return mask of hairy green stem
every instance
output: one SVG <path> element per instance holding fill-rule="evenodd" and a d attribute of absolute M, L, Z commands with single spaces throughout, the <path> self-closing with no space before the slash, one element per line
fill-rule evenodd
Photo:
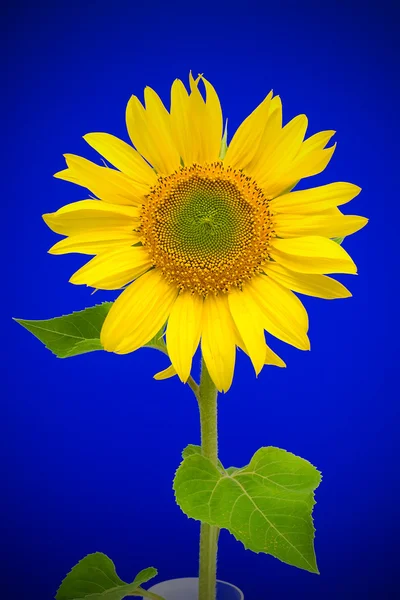
<path fill-rule="evenodd" d="M 189 376 L 187 383 L 192 390 L 198 400 L 199 387 L 197 383 L 195 381 L 192 376 Z"/>
<path fill-rule="evenodd" d="M 198 400 L 200 413 L 201 433 L 201 442 L 202 454 L 209 459 L 216 465 L 218 460 L 217 408 L 217 390 L 208 372 L 204 359 L 202 358 L 201 378 L 198 390 Z M 200 537 L 199 594 L 199 600 L 215 600 L 216 590 L 217 548 L 219 528 L 202 523 Z"/>

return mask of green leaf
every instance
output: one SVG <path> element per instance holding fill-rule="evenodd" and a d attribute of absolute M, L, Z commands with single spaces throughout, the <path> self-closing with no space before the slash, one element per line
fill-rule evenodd
<path fill-rule="evenodd" d="M 195 455 L 201 455 L 201 446 L 197 445 L 190 444 L 182 451 L 182 456 L 184 459 L 190 456 Z M 221 462 L 218 459 L 218 464 L 219 468 L 223 470 L 224 468 Z"/>
<path fill-rule="evenodd" d="M 51 351 L 59 358 L 66 358 L 98 350 L 103 350 L 100 340 L 100 332 L 105 319 L 113 303 L 107 302 L 67 315 L 46 320 L 35 320 L 13 319 L 29 331 L 36 337 Z M 166 352 L 166 347 L 163 337 L 164 327 L 145 345 Z"/>
<path fill-rule="evenodd" d="M 86 556 L 73 567 L 61 584 L 56 595 L 56 600 L 121 600 L 128 595 L 141 595 L 141 584 L 145 583 L 157 575 L 157 570 L 151 567 L 143 570 L 137 575 L 132 583 L 128 584 L 121 580 L 116 573 L 114 562 L 104 554 L 97 552 Z"/>
<path fill-rule="evenodd" d="M 184 459 L 188 457 L 193 455 L 197 455 L 201 454 L 201 447 L 198 445 L 189 444 L 182 452 L 182 456 Z"/>
<path fill-rule="evenodd" d="M 229 467 L 226 469 L 226 473 L 229 475 L 231 475 L 240 469 L 236 468 L 238 467 L 235 467 L 231 466 L 233 467 Z"/>
<path fill-rule="evenodd" d="M 227 470 L 214 466 L 211 461 L 198 453 L 184 451 L 184 459 L 177 471 L 174 482 L 176 501 L 186 515 L 192 518 L 230 531 L 249 550 L 271 554 L 284 562 L 318 574 L 313 544 L 314 530 L 311 514 L 315 503 L 313 492 L 318 486 L 322 477 L 315 467 L 305 460 L 278 448 L 266 447 L 257 451 L 251 460 L 249 465 L 240 469 L 231 468 Z"/>
<path fill-rule="evenodd" d="M 228 119 L 226 119 L 225 129 L 223 135 L 223 137 L 221 141 L 220 152 L 219 157 L 220 159 L 224 159 L 227 151 L 227 140 L 228 130 L 227 132 L 228 124 Z"/>
<path fill-rule="evenodd" d="M 29 331 L 42 342 L 50 350 L 59 358 L 65 358 L 97 350 L 103 350 L 102 346 L 100 342 L 100 332 L 104 321 L 112 305 L 111 301 L 77 312 L 67 315 L 46 320 L 32 320 L 14 319 Z"/>
<path fill-rule="evenodd" d="M 340 245 L 341 245 L 345 238 L 346 237 L 334 237 L 336 238 L 332 238 L 332 240 Z"/>

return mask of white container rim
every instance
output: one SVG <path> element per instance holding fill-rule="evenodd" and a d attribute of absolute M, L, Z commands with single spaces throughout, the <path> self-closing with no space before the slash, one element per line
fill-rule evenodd
<path fill-rule="evenodd" d="M 189 577 L 187 578 L 178 578 L 166 580 L 158 583 L 151 587 L 148 591 L 156 593 L 157 591 L 161 591 L 159 588 L 165 584 L 169 584 L 175 582 L 182 582 L 180 583 L 186 582 L 191 583 L 198 582 L 198 577 Z M 244 596 L 242 591 L 238 587 L 231 583 L 218 579 L 217 582 L 226 585 L 240 594 L 240 600 L 244 600 Z"/>

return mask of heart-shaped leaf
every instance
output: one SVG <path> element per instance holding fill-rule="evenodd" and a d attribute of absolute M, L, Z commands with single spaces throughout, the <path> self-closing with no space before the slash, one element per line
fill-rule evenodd
<path fill-rule="evenodd" d="M 247 548 L 257 553 L 262 552 L 270 554 L 287 563 L 312 572 L 318 572 L 313 545 L 314 529 L 311 514 L 315 503 L 313 492 L 320 483 L 321 475 L 309 462 L 282 449 L 271 447 L 262 448 L 255 453 L 248 466 L 240 469 L 230 468 L 226 470 L 213 464 L 209 459 L 194 451 L 192 446 L 184 451 L 184 459 L 177 471 L 174 482 L 176 501 L 187 516 L 220 528 L 226 528 Z"/>

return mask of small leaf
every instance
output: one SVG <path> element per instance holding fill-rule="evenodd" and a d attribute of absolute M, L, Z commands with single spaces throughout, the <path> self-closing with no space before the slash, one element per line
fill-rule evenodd
<path fill-rule="evenodd" d="M 137 575 L 132 583 L 128 584 L 121 580 L 116 573 L 114 562 L 104 554 L 97 552 L 86 556 L 73 567 L 61 584 L 56 595 L 56 600 L 121 600 L 126 596 L 141 592 L 140 586 L 157 575 L 157 570 L 151 567 L 143 570 Z"/>
<path fill-rule="evenodd" d="M 313 491 L 318 487 L 321 477 L 317 469 L 305 460 L 278 448 L 270 447 L 262 448 L 255 453 L 248 466 L 240 469 L 231 468 L 225 471 L 213 465 L 211 461 L 190 448 L 184 451 L 184 459 L 177 471 L 174 482 L 176 501 L 187 516 L 220 528 L 228 529 L 246 548 L 258 553 L 262 552 L 270 554 L 284 562 L 318 574 L 313 544 L 314 530 L 311 514 L 315 503 Z"/>
<path fill-rule="evenodd" d="M 333 241 L 340 245 L 341 245 L 345 238 L 346 237 L 336 237 L 331 239 L 333 240 Z"/>
<path fill-rule="evenodd" d="M 28 330 L 59 358 L 66 358 L 98 350 L 103 350 L 100 340 L 101 328 L 112 305 L 112 301 L 104 303 L 67 315 L 46 320 L 35 320 L 13 319 Z M 165 326 L 145 345 L 154 348 L 166 352 L 166 347 L 163 337 Z"/>
<path fill-rule="evenodd" d="M 15 319 L 18 323 L 24 327 L 40 340 L 50 350 L 59 358 L 65 358 L 97 350 L 103 350 L 102 346 L 100 342 L 100 332 L 104 321 L 112 305 L 111 301 L 77 312 L 67 315 L 46 320 L 31 320 Z"/>
<path fill-rule="evenodd" d="M 225 129 L 223 135 L 221 142 L 219 158 L 224 160 L 227 150 L 227 140 L 228 130 L 227 132 L 228 124 L 228 119 L 226 119 Z"/>

